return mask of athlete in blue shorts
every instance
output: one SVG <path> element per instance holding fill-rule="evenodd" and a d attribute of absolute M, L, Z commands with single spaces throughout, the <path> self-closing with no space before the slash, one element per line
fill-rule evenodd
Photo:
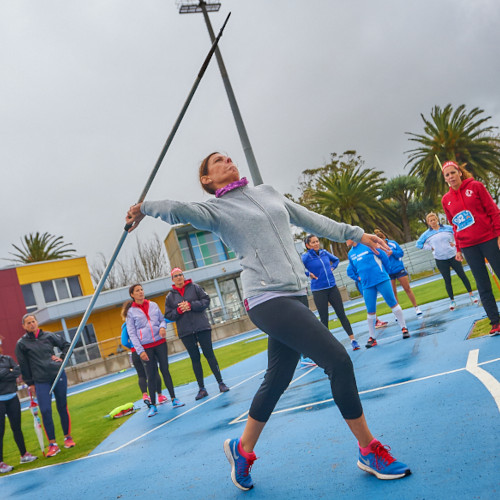
<path fill-rule="evenodd" d="M 348 276 L 355 281 L 360 283 L 362 287 L 362 291 L 367 309 L 367 314 L 368 328 L 370 336 L 365 348 L 370 348 L 378 344 L 375 338 L 376 305 L 377 293 L 380 292 L 384 299 L 391 309 L 402 328 L 403 338 L 409 338 L 410 336 L 405 321 L 402 309 L 398 303 L 394 295 L 389 274 L 389 259 L 387 255 L 384 251 L 380 251 L 378 256 L 367 246 L 361 243 L 357 243 L 349 239 L 346 241 L 347 245 L 352 247 L 348 254 L 349 263 L 347 269 Z"/>

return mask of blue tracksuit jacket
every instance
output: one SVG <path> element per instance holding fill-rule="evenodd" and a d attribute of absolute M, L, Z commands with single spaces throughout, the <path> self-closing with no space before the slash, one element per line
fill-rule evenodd
<path fill-rule="evenodd" d="M 384 251 L 380 250 L 378 256 L 366 245 L 359 243 L 357 246 L 352 248 L 348 254 L 349 263 L 347 269 L 347 275 L 356 282 L 360 282 L 363 289 L 374 286 L 384 281 L 389 280 L 389 259 L 387 255 Z M 361 281 L 357 280 L 361 277 Z"/>
<path fill-rule="evenodd" d="M 319 256 L 313 249 L 309 249 L 306 253 L 302 254 L 302 260 L 306 270 L 306 275 L 314 274 L 319 279 L 311 279 L 311 290 L 314 291 L 332 288 L 336 285 L 335 279 L 332 270 L 338 266 L 339 260 L 336 256 L 323 249 L 319 249 Z"/>

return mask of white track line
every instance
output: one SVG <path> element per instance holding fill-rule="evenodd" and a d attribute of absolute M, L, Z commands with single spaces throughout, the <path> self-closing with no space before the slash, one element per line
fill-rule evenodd
<path fill-rule="evenodd" d="M 447 375 L 463 371 L 469 371 L 479 378 L 481 378 L 477 374 L 472 372 L 469 368 L 469 360 L 466 367 L 427 376 L 398 383 L 383 386 L 359 392 L 360 395 L 379 391 L 418 382 Z M 477 364 L 477 350 L 470 352 L 469 357 L 470 359 L 471 353 L 476 352 L 475 369 L 484 377 L 497 392 L 493 393 L 491 389 L 487 386 L 488 389 L 492 394 L 500 410 L 500 383 L 487 372 L 479 368 L 479 365 L 482 365 L 500 361 L 500 358 L 498 358 Z M 279 410 L 273 412 L 271 415 L 288 412 L 320 405 L 327 403 L 332 402 L 334 398 L 330 398 L 325 400 L 313 402 Z M 230 424 L 240 423 L 247 420 L 242 418 L 248 414 L 248 411 L 231 421 Z M 485 385 L 487 384 L 480 379 Z"/>
<path fill-rule="evenodd" d="M 488 372 L 478 367 L 478 359 L 479 349 L 470 350 L 466 366 L 466 370 L 479 379 L 491 394 L 497 405 L 500 412 L 500 382 Z"/>

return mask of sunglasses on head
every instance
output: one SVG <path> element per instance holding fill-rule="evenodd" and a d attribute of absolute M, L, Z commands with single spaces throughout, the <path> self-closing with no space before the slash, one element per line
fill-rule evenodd
<path fill-rule="evenodd" d="M 178 274 L 172 275 L 172 278 L 176 278 L 184 276 L 183 275 L 183 273 Z"/>

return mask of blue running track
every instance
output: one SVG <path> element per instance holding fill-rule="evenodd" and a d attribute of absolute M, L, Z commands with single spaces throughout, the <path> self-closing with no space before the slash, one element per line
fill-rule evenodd
<path fill-rule="evenodd" d="M 357 445 L 333 403 L 325 374 L 319 368 L 297 369 L 294 380 L 281 399 L 256 448 L 258 458 L 251 473 L 256 487 L 248 492 L 241 492 L 231 483 L 229 465 L 221 448 L 224 440 L 241 434 L 252 398 L 261 382 L 267 356 L 263 353 L 223 371 L 224 380 L 231 388 L 230 393 L 220 394 L 212 377 L 207 378 L 209 397 L 195 403 L 196 384 L 178 387 L 177 396 L 188 404 L 183 408 L 173 409 L 169 403 L 159 407 L 159 415 L 147 419 L 146 409 L 141 409 L 87 457 L 72 462 L 55 465 L 42 458 L 48 466 L 0 478 L 0 498 L 25 499 L 39 498 L 106 499 L 165 498 L 186 499 L 318 499 L 500 499 L 499 446 L 500 420 L 500 336 L 465 340 L 474 320 L 483 317 L 483 308 L 471 305 L 466 295 L 457 298 L 457 309 L 451 313 L 445 300 L 423 305 L 423 317 L 416 319 L 412 308 L 404 311 L 412 338 L 403 341 L 399 326 L 388 316 L 382 319 L 391 320 L 387 328 L 377 331 L 379 345 L 371 349 L 350 350 L 346 333 L 337 329 L 332 332 L 348 348 L 353 361 L 366 416 L 372 432 L 385 444 L 391 445 L 394 456 L 410 465 L 413 474 L 399 481 L 381 481 L 357 468 Z M 355 324 L 355 336 L 363 346 L 367 339 L 365 322 Z"/>

